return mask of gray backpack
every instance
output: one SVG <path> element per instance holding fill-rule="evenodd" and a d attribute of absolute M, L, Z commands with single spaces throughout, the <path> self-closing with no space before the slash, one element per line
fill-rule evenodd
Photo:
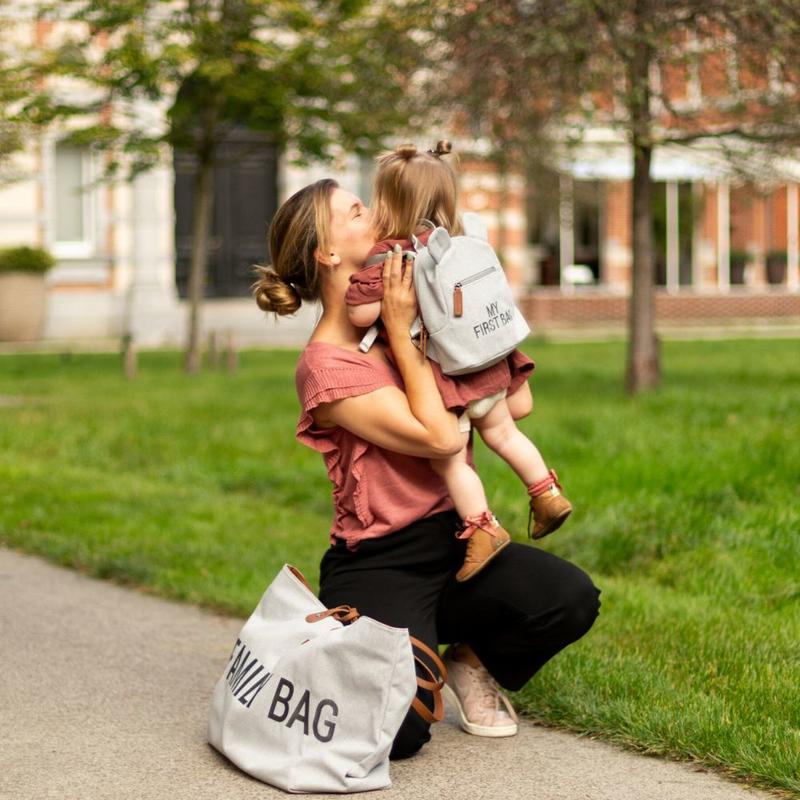
<path fill-rule="evenodd" d="M 530 334 L 530 328 L 515 303 L 511 289 L 495 252 L 489 243 L 486 226 L 477 214 L 465 213 L 462 219 L 464 235 L 451 237 L 444 228 L 435 227 L 424 247 L 415 239 L 416 259 L 414 269 L 414 282 L 424 331 L 420 334 L 427 337 L 427 355 L 438 362 L 444 374 L 457 375 L 475 372 L 495 364 L 511 353 Z"/>
<path fill-rule="evenodd" d="M 414 282 L 421 318 L 415 321 L 410 332 L 428 357 L 438 362 L 445 375 L 460 375 L 479 371 L 500 361 L 511 353 L 530 333 L 530 328 L 514 302 L 513 295 L 497 256 L 489 243 L 486 226 L 477 214 L 465 213 L 462 219 L 465 234 L 451 237 L 444 228 L 435 226 L 425 246 L 413 236 L 415 251 Z M 372 344 L 379 329 L 374 325 L 361 341 L 360 349 L 365 353 Z"/>

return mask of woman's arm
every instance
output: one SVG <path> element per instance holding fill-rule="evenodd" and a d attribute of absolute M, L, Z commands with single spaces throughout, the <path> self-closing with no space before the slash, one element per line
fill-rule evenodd
<path fill-rule="evenodd" d="M 428 361 L 414 345 L 409 335 L 409 329 L 417 313 L 416 299 L 413 287 L 411 261 L 401 273 L 402 253 L 395 252 L 386 257 L 383 276 L 385 293 L 383 298 L 381 314 L 395 360 L 405 385 L 405 393 L 394 387 L 385 387 L 366 394 L 337 401 L 318 407 L 314 422 L 323 427 L 340 426 L 366 440 L 383 448 L 406 454 L 431 458 L 446 457 L 459 451 L 463 445 L 463 435 L 458 431 L 457 417 L 445 408 Z"/>
<path fill-rule="evenodd" d="M 465 435 L 459 432 L 455 415 L 445 412 L 452 420 L 439 427 L 427 427 L 413 413 L 407 396 L 399 388 L 387 386 L 362 395 L 351 397 L 321 405 L 313 413 L 315 422 L 320 428 L 339 426 L 367 441 L 384 449 L 408 455 L 427 458 L 443 458 L 457 453 L 464 444 Z"/>

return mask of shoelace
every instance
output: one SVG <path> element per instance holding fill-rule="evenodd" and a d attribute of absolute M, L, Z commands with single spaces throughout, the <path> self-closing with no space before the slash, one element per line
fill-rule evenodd
<path fill-rule="evenodd" d="M 528 487 L 528 492 L 531 497 L 537 496 L 552 488 L 554 486 L 560 490 L 562 488 L 555 470 L 551 469 L 546 477 Z"/>
<path fill-rule="evenodd" d="M 463 530 L 456 534 L 457 538 L 462 539 L 469 539 L 479 527 L 494 537 L 497 535 L 495 530 L 498 525 L 498 521 L 488 508 L 479 515 L 467 516 L 464 520 L 465 526 Z"/>
<path fill-rule="evenodd" d="M 486 669 L 482 667 L 478 668 L 470 667 L 468 672 L 471 687 L 474 687 L 477 691 L 479 705 L 483 708 L 492 710 L 496 712 L 501 710 L 501 704 L 499 690 L 496 683 Z"/>

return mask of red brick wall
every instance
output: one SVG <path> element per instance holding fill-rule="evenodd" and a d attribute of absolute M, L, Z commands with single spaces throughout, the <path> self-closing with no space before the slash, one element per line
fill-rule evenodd
<path fill-rule="evenodd" d="M 607 196 L 606 219 L 606 227 L 605 234 L 606 238 L 615 240 L 619 244 L 631 246 L 631 213 L 632 192 L 631 183 L 627 181 L 608 181 L 606 185 Z"/>
<path fill-rule="evenodd" d="M 771 194 L 769 203 L 771 210 L 769 221 L 770 228 L 768 236 L 769 250 L 786 250 L 787 246 L 787 190 L 784 185 Z"/>
<path fill-rule="evenodd" d="M 754 239 L 754 221 L 753 208 L 754 200 L 751 191 L 745 187 L 740 188 L 732 188 L 730 194 L 730 220 L 731 232 L 730 245 L 732 251 L 742 251 L 747 250 L 749 245 Z"/>
<path fill-rule="evenodd" d="M 737 320 L 772 318 L 800 319 L 800 295 L 782 292 L 732 293 L 728 295 L 708 295 L 684 293 L 673 296 L 659 290 L 656 294 L 656 315 L 659 322 L 690 322 L 698 325 Z M 521 301 L 520 306 L 535 333 L 551 328 L 575 327 L 622 323 L 627 319 L 628 297 L 601 293 L 565 295 L 556 290 L 542 289 L 530 294 Z"/>

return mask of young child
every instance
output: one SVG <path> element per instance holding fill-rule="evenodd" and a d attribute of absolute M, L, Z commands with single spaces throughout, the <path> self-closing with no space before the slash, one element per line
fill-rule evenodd
<path fill-rule="evenodd" d="M 447 408 L 459 414 L 459 426 L 464 436 L 464 445 L 459 453 L 449 458 L 431 460 L 431 466 L 443 479 L 465 527 L 458 537 L 468 540 L 465 562 L 457 574 L 457 580 L 464 581 L 478 573 L 510 540 L 509 534 L 502 528 L 489 508 L 482 482 L 468 460 L 467 443 L 471 423 L 476 428 L 485 444 L 510 465 L 528 488 L 533 523 L 532 538 L 538 539 L 557 529 L 572 511 L 571 504 L 561 493 L 555 470 L 549 470 L 535 445 L 517 428 L 505 398 L 521 388 L 534 368 L 533 361 L 516 349 L 511 355 L 497 364 L 478 372 L 455 377 L 444 375 L 436 362 L 431 361 L 438 387 Z M 404 250 L 413 250 L 411 239 L 412 232 L 424 245 L 431 230 L 419 221 L 427 220 L 455 235 L 461 232 L 456 210 L 457 200 L 456 176 L 452 168 L 442 157 L 450 152 L 450 143 L 442 140 L 432 152 L 420 153 L 414 145 L 404 145 L 379 158 L 373 197 L 373 222 L 379 241 L 372 250 L 364 268 L 351 277 L 346 299 L 350 321 L 358 327 L 368 328 L 379 318 L 383 294 L 382 273 L 384 256 L 398 244 Z"/>

